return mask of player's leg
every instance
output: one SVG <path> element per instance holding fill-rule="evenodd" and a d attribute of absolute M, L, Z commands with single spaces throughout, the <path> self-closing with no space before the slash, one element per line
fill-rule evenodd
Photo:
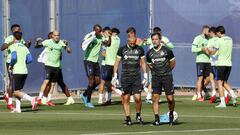
<path fill-rule="evenodd" d="M 45 66 L 45 77 L 43 82 L 40 88 L 40 90 L 39 95 L 37 101 L 38 99 L 38 105 L 41 105 L 42 104 L 41 101 L 43 97 L 44 92 L 46 88 L 50 81 L 52 75 L 51 71 L 52 73 L 52 68 L 48 66 Z"/>
<path fill-rule="evenodd" d="M 141 83 L 141 78 L 140 76 L 136 78 L 135 78 L 133 83 L 131 87 L 133 87 L 130 89 L 134 90 L 131 92 L 133 92 L 135 104 L 136 118 L 137 122 L 140 124 L 144 124 L 143 120 L 141 116 L 142 101 L 141 100 L 141 93 L 143 89 L 143 87 Z"/>
<path fill-rule="evenodd" d="M 146 103 L 152 104 L 152 81 L 151 83 L 152 78 L 151 71 L 149 71 L 149 82 L 148 89 L 146 97 Z"/>
<path fill-rule="evenodd" d="M 152 87 L 152 95 L 153 109 L 155 120 L 154 119 L 153 125 L 156 126 L 160 125 L 159 112 L 159 103 L 160 95 L 162 91 L 162 85 L 161 78 L 160 78 L 156 76 L 152 76 L 152 81 L 151 79 Z"/>
<path fill-rule="evenodd" d="M 139 124 L 144 124 L 143 121 L 142 117 L 141 116 L 141 110 L 142 106 L 141 95 L 140 93 L 135 93 L 137 94 L 134 94 L 135 107 L 136 115 L 136 119 Z"/>
<path fill-rule="evenodd" d="M 99 97 L 98 104 L 103 104 L 104 91 L 105 87 L 106 73 L 105 69 L 106 71 L 106 67 L 102 65 L 101 68 L 101 79 L 98 92 L 99 92 Z"/>
<path fill-rule="evenodd" d="M 125 122 L 126 120 L 126 125 L 131 125 L 132 123 L 130 115 L 130 94 L 124 94 L 123 98 L 124 98 L 123 102 L 123 106 L 126 119 Z"/>
<path fill-rule="evenodd" d="M 84 63 L 86 74 L 88 78 L 88 84 L 87 88 L 84 92 L 84 93 L 80 95 L 80 96 L 83 101 L 83 102 L 87 108 L 87 105 L 88 95 L 92 93 L 90 92 L 94 87 L 94 70 L 93 63 L 88 61 L 84 61 Z"/>
<path fill-rule="evenodd" d="M 14 108 L 13 99 L 12 101 L 13 93 L 13 86 L 12 88 L 13 84 L 13 78 L 10 72 L 9 71 L 7 72 L 8 74 L 8 82 L 9 80 L 8 85 L 7 91 L 5 91 L 4 98 L 7 104 L 7 106 L 9 110 L 13 110 Z M 7 69 L 8 69 L 9 65 L 8 62 L 6 65 Z"/>
<path fill-rule="evenodd" d="M 220 108 L 225 108 L 226 106 L 225 100 L 224 97 L 223 85 L 224 79 L 224 72 L 225 68 L 223 67 L 219 67 L 221 66 L 217 67 L 217 80 L 218 88 L 219 96 L 221 101 L 219 105 L 215 107 Z"/>
<path fill-rule="evenodd" d="M 51 83 L 50 80 L 45 88 L 44 93 L 43 91 L 43 96 L 40 104 L 39 102 L 39 105 L 47 105 L 47 101 L 48 95 L 51 89 Z"/>
<path fill-rule="evenodd" d="M 107 89 L 106 96 L 105 94 L 106 102 L 105 101 L 104 105 L 109 105 L 111 104 L 112 94 L 112 90 L 113 92 L 111 81 L 113 77 L 113 66 L 107 65 L 106 66 L 106 72 L 105 85 Z M 115 89 L 115 91 L 119 93 L 119 91 Z"/>
<path fill-rule="evenodd" d="M 52 100 L 52 96 L 54 91 L 56 87 L 56 83 L 58 79 L 59 73 L 59 68 L 54 68 L 56 67 L 52 68 L 51 67 L 51 71 L 50 84 L 51 85 L 50 88 L 51 86 L 50 91 L 48 94 L 47 99 L 47 105 L 50 106 L 54 106 L 56 105 L 52 102 L 51 98 Z"/>
<path fill-rule="evenodd" d="M 211 71 L 210 76 L 210 82 L 212 91 L 211 92 L 211 97 L 209 101 L 209 103 L 211 103 L 215 102 L 216 98 L 216 89 L 215 82 L 214 75 Z"/>
<path fill-rule="evenodd" d="M 26 74 L 16 74 L 13 76 L 14 82 L 14 86 L 16 90 L 15 92 L 14 90 L 14 95 L 16 98 L 16 107 L 15 112 L 16 112 L 20 113 L 21 111 L 21 104 L 20 100 L 22 99 L 26 99 L 26 100 L 30 101 L 30 102 L 32 106 L 32 110 L 35 110 L 36 109 L 36 105 L 35 103 L 36 101 L 34 97 L 32 97 L 25 93 L 20 90 L 22 90 L 26 80 L 27 76 Z"/>
<path fill-rule="evenodd" d="M 169 114 L 169 125 L 172 126 L 173 124 L 174 117 L 173 114 L 175 107 L 174 92 L 173 77 L 171 76 L 166 76 L 162 78 L 163 82 L 162 80 L 163 84 L 163 87 L 165 91 L 166 97 L 168 102 Z"/>
<path fill-rule="evenodd" d="M 105 101 L 104 105 L 111 105 L 112 97 L 112 93 L 113 89 L 112 91 L 112 86 L 111 82 L 107 80 L 105 83 L 105 85 L 107 89 L 105 96 L 106 102 Z"/>
<path fill-rule="evenodd" d="M 63 93 L 66 95 L 67 99 L 67 101 L 63 104 L 66 105 L 70 105 L 75 103 L 75 102 L 71 95 L 70 94 L 69 90 L 65 83 L 64 83 L 62 70 L 60 68 L 58 77 L 57 82 L 57 83 L 60 87 L 61 88 Z"/>
<path fill-rule="evenodd" d="M 201 69 L 202 67 L 201 63 L 197 63 L 196 65 L 197 69 L 196 67 L 197 71 L 197 77 L 196 88 L 194 92 L 194 94 L 192 98 L 192 100 L 198 100 L 196 99 L 201 98 L 201 92 L 200 94 L 202 81 L 203 79 L 202 72 L 199 72 L 203 70 Z M 200 89 L 199 87 L 200 85 Z"/>
<path fill-rule="evenodd" d="M 227 92 L 228 90 L 228 94 L 229 92 L 234 106 L 236 106 L 237 102 L 236 98 L 237 100 L 237 96 L 234 92 L 232 88 L 228 82 L 228 79 L 231 71 L 231 67 L 225 67 L 226 69 L 225 70 L 225 74 L 223 83 L 223 87 L 224 87 Z"/>
<path fill-rule="evenodd" d="M 202 95 L 201 90 L 202 92 L 202 86 L 203 76 L 199 76 L 197 79 L 197 83 L 196 87 L 197 93 L 197 100 L 199 101 L 203 101 Z"/>

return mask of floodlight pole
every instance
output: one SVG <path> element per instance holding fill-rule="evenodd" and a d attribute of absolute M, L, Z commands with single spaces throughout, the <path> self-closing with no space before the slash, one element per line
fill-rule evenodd
<path fill-rule="evenodd" d="M 9 31 L 10 17 L 10 9 L 9 0 L 4 0 L 3 3 L 3 8 L 2 6 L 3 10 L 3 31 L 4 39 L 9 35 Z M 5 76 L 3 76 L 4 80 L 4 90 L 6 93 L 8 85 L 8 82 L 9 84 L 8 79 L 9 81 L 7 71 L 8 70 L 5 64 L 7 60 L 7 51 L 4 51 L 4 64 L 2 64 L 4 71 L 3 75 Z"/>
<path fill-rule="evenodd" d="M 50 0 L 49 7 L 50 8 L 49 11 L 50 11 L 49 16 L 50 17 L 49 19 L 50 21 L 49 20 L 50 26 L 50 31 L 57 30 L 57 18 L 56 20 L 57 16 L 57 1 L 55 0 Z"/>
<path fill-rule="evenodd" d="M 153 33 L 152 32 L 152 28 L 153 18 L 153 0 L 149 0 L 149 34 Z"/>

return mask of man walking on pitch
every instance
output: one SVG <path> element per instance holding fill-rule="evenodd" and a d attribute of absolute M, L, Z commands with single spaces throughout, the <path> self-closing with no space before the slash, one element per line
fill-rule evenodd
<path fill-rule="evenodd" d="M 128 39 L 128 44 L 122 47 L 118 50 L 117 57 L 116 61 L 114 65 L 114 76 L 112 80 L 113 87 L 114 86 L 116 86 L 117 77 L 117 73 L 120 62 L 122 61 L 122 66 L 121 85 L 124 93 L 123 94 L 123 106 L 126 118 L 126 125 L 131 125 L 132 123 L 130 115 L 130 96 L 134 94 L 135 103 L 136 115 L 136 119 L 139 124 L 143 124 L 143 120 L 141 116 L 141 109 L 142 105 L 141 98 L 141 93 L 143 88 L 143 84 L 147 83 L 147 76 L 145 59 L 144 53 L 144 49 L 136 44 L 136 37 L 132 37 Z M 144 78 L 141 85 L 141 72 L 140 67 L 141 67 L 144 73 Z"/>
<path fill-rule="evenodd" d="M 173 97 L 174 91 L 173 80 L 172 71 L 176 64 L 176 61 L 173 52 L 165 46 L 164 47 L 161 43 L 161 34 L 159 33 L 155 33 L 151 35 L 153 46 L 153 48 L 149 50 L 146 56 L 147 63 L 150 69 L 151 69 L 152 77 L 152 81 L 153 97 L 152 95 L 153 103 L 153 110 L 155 118 L 155 122 L 152 124 L 156 126 L 160 124 L 159 115 L 159 110 L 158 106 L 159 99 L 163 89 L 164 89 L 168 102 L 169 110 L 169 124 L 172 125 L 173 123 L 173 114 L 175 106 L 174 95 Z"/>

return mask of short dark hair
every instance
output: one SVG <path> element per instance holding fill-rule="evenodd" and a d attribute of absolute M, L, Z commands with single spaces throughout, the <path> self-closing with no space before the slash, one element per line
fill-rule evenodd
<path fill-rule="evenodd" d="M 112 28 L 112 33 L 115 33 L 120 34 L 120 32 L 118 28 Z"/>
<path fill-rule="evenodd" d="M 101 29 L 102 31 L 102 27 L 98 24 L 96 24 L 93 26 L 93 30 L 95 30 L 97 27 Z"/>
<path fill-rule="evenodd" d="M 18 24 L 14 24 L 12 25 L 11 26 L 11 31 L 14 29 L 12 28 L 19 27 L 21 26 Z"/>
<path fill-rule="evenodd" d="M 129 27 L 126 32 L 127 33 L 128 33 L 132 32 L 136 34 L 136 29 L 133 27 Z"/>
<path fill-rule="evenodd" d="M 103 32 L 108 30 L 111 31 L 111 28 L 107 26 L 103 28 Z"/>
<path fill-rule="evenodd" d="M 154 27 L 153 30 L 153 32 L 157 32 L 155 31 L 161 32 L 162 31 L 160 27 Z"/>
<path fill-rule="evenodd" d="M 51 39 L 52 38 L 53 32 L 49 32 L 48 35 L 48 39 Z"/>
<path fill-rule="evenodd" d="M 151 40 L 152 38 L 152 37 L 157 35 L 161 41 L 162 37 L 163 36 L 159 33 L 154 33 L 152 34 L 151 35 Z"/>
<path fill-rule="evenodd" d="M 216 34 L 216 27 L 213 26 L 209 28 L 209 32 L 212 32 Z"/>
<path fill-rule="evenodd" d="M 202 29 L 209 28 L 207 29 L 211 28 L 207 25 L 203 25 Z"/>
<path fill-rule="evenodd" d="M 13 33 L 13 35 L 17 40 L 21 40 L 22 38 L 22 32 L 18 31 L 17 31 Z"/>
<path fill-rule="evenodd" d="M 221 34 L 225 34 L 226 31 L 225 30 L 224 26 L 219 26 L 216 28 L 217 32 L 220 32 Z"/>

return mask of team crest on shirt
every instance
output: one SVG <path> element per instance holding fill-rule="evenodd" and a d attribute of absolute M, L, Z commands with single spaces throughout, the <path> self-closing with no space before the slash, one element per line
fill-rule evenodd
<path fill-rule="evenodd" d="M 134 54 L 138 54 L 138 50 L 135 50 Z"/>
<path fill-rule="evenodd" d="M 156 60 L 152 59 L 152 63 L 156 62 L 154 61 Z"/>
<path fill-rule="evenodd" d="M 124 55 L 124 59 L 128 59 L 128 56 L 126 55 Z"/>
<path fill-rule="evenodd" d="M 163 50 L 162 52 L 161 50 L 160 55 L 163 56 L 164 54 Z"/>

